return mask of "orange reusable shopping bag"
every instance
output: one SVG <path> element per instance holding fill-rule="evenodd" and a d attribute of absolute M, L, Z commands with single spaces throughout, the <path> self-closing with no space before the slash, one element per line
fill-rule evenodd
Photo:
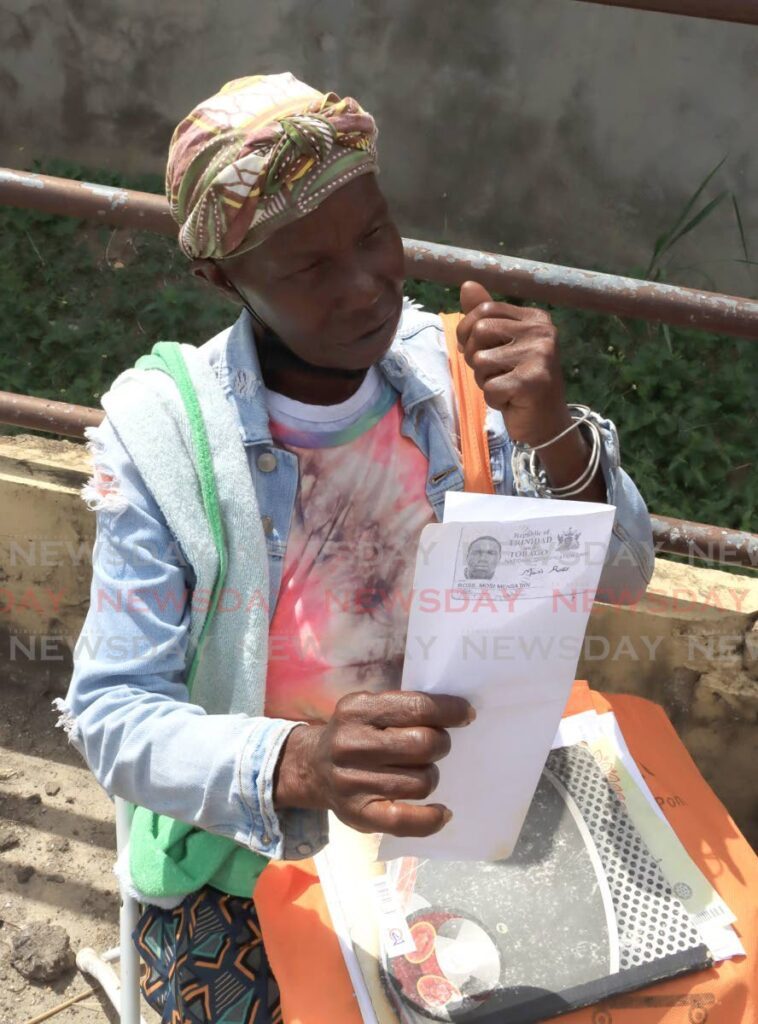
<path fill-rule="evenodd" d="M 651 790 L 691 857 L 737 916 L 736 928 L 748 956 L 726 961 L 706 970 L 653 985 L 556 1018 L 569 1024 L 753 1024 L 758 1018 L 756 994 L 756 958 L 758 954 L 758 859 L 722 804 L 707 785 L 660 706 L 636 696 L 594 693 L 583 680 L 574 684 L 565 715 L 594 709 L 599 713 L 613 711 L 633 756 Z M 315 869 L 310 861 L 297 865 L 273 861 L 260 876 L 255 892 L 255 900 L 272 969 L 280 986 L 284 1024 L 362 1024 L 362 1020 Z"/>
<path fill-rule="evenodd" d="M 697 973 L 677 977 L 556 1018 L 570 1024 L 754 1024 L 758 1021 L 756 990 L 758 946 L 758 859 L 722 804 L 705 782 L 661 707 L 640 697 L 593 693 L 585 681 L 576 681 L 563 716 L 594 709 L 600 713 L 613 710 L 631 753 L 657 801 L 694 862 L 737 916 L 736 928 L 747 954 Z M 269 959 L 280 988 L 284 1024 L 362 1024 L 362 1019 L 313 861 L 296 863 L 270 862 L 258 880 L 254 896 Z M 458 403 L 466 490 L 493 492 L 484 428 L 484 401 L 471 373 L 457 350 L 455 330 L 460 314 L 442 315 Z"/>

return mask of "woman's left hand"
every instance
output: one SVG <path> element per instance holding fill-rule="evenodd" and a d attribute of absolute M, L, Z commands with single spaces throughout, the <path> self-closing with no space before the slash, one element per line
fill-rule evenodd
<path fill-rule="evenodd" d="M 571 423 L 559 358 L 557 331 L 549 314 L 543 310 L 493 301 L 486 289 L 477 282 L 468 281 L 463 284 L 460 294 L 461 309 L 465 315 L 457 327 L 458 341 L 488 405 L 502 413 L 511 440 L 535 446 L 556 436 Z"/>

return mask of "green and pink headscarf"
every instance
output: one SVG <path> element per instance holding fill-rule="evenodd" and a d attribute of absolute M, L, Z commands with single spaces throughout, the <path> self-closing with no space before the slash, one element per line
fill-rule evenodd
<path fill-rule="evenodd" d="M 170 144 L 166 175 L 166 190 L 172 215 L 179 225 L 179 245 L 188 258 L 224 258 L 251 250 L 282 226 L 314 210 L 328 195 L 360 174 L 378 171 L 376 148 L 377 127 L 374 120 L 352 97 L 340 98 L 334 93 L 323 94 L 296 79 L 290 72 L 275 75 L 246 77 L 226 83 L 217 94 L 199 104 L 176 128 Z"/>

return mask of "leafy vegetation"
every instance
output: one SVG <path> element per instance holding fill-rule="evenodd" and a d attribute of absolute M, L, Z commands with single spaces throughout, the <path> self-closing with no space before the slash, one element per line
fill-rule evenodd
<path fill-rule="evenodd" d="M 162 337 L 200 343 L 228 324 L 236 312 L 230 304 L 188 276 L 185 261 L 172 240 L 34 212 L 0 207 L 0 321 L 3 325 L 0 352 L 1 389 L 94 406 L 115 376 Z M 624 464 L 656 513 L 756 531 L 757 478 L 756 463 L 758 343 L 564 308 L 550 308 L 559 332 L 569 399 L 586 403 L 615 420 L 619 430 Z M 663 280 L 664 259 L 678 239 L 702 222 L 715 205 L 713 199 L 698 211 L 694 210 L 717 167 L 656 245 L 646 276 Z M 114 175 L 48 162 L 44 172 L 159 192 L 162 182 L 153 176 L 125 181 Z M 433 311 L 458 309 L 458 290 L 410 279 L 406 293 Z M 737 201 L 731 197 L 743 244 L 744 262 L 750 262 Z"/>

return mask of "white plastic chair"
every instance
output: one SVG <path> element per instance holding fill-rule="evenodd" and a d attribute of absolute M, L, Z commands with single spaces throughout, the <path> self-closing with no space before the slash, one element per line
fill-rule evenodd
<path fill-rule="evenodd" d="M 120 1024 L 146 1024 L 140 1013 L 139 957 L 131 937 L 138 920 L 139 905 L 125 890 L 120 882 L 119 940 L 120 946 L 99 955 L 93 948 L 83 948 L 77 953 L 76 962 L 79 970 L 90 975 L 99 982 L 110 1001 L 119 1014 Z M 115 798 L 117 852 L 119 856 L 128 844 L 131 825 L 131 812 L 129 804 L 119 798 Z M 120 959 L 120 978 L 109 964 Z"/>

